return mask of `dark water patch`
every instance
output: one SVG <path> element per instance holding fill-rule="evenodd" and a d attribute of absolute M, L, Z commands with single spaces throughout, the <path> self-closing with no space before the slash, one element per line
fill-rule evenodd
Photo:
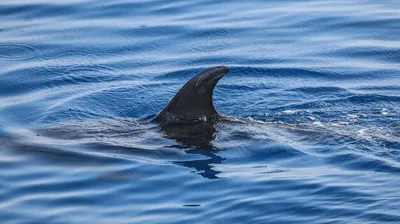
<path fill-rule="evenodd" d="M 398 215 L 394 214 L 388 214 L 385 212 L 379 212 L 381 213 L 375 212 L 369 212 L 366 214 L 361 216 L 360 218 L 363 220 L 372 220 L 370 219 L 378 220 L 381 222 L 396 222 L 400 221 L 400 217 Z"/>
<path fill-rule="evenodd" d="M 0 11 L 2 15 L 13 15 L 17 14 L 18 15 L 23 14 L 41 9 L 46 6 L 43 4 L 35 4 L 23 5 L 1 4 Z"/>
<path fill-rule="evenodd" d="M 52 146 L 41 144 L 35 144 L 37 145 L 29 144 L 23 144 L 17 143 L 10 141 L 6 146 L 11 149 L 16 151 L 21 152 L 27 153 L 36 158 L 40 160 L 52 163 L 56 163 L 60 164 L 63 163 L 67 165 L 70 164 L 70 165 L 79 163 L 84 164 L 88 164 L 98 162 L 100 163 L 106 161 L 113 163 L 114 162 L 118 162 L 119 158 L 107 157 L 99 157 L 94 160 L 91 158 L 93 154 L 85 152 L 80 153 L 75 146 L 72 145 L 68 147 L 67 145 L 64 150 L 62 145 L 58 146 L 56 145 Z M 40 138 L 40 135 L 35 137 Z"/>
<path fill-rule="evenodd" d="M 199 207 L 202 205 L 198 204 L 185 204 L 181 206 L 188 207 Z"/>

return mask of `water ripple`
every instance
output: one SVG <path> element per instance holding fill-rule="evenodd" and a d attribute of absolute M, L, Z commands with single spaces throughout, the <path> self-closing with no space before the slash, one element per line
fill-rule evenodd
<path fill-rule="evenodd" d="M 18 61 L 27 60 L 36 57 L 38 53 L 37 49 L 34 45 L 28 44 L 24 44 L 20 43 L 22 44 L 0 44 L 0 61 Z"/>
<path fill-rule="evenodd" d="M 0 4 L 0 165 L 0 220 L 4 223 L 155 223 L 252 223 L 399 223 L 400 119 L 399 57 L 400 9 L 397 1 L 341 0 L 310 1 L 306 0 L 274 1 L 202 1 L 160 0 L 130 1 L 68 0 L 60 2 L 48 0 L 20 1 L 2 0 Z M 162 126 L 151 121 L 166 105 L 185 82 L 204 68 L 226 64 L 231 70 L 216 86 L 213 97 L 215 107 L 223 116 L 219 122 L 184 126 Z"/>

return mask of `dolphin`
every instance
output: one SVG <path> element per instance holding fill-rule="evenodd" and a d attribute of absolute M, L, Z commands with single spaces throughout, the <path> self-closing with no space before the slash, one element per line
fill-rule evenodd
<path fill-rule="evenodd" d="M 162 124 L 181 124 L 196 123 L 202 121 L 214 121 L 221 117 L 221 116 L 216 110 L 213 103 L 213 91 L 218 82 L 223 76 L 229 72 L 229 68 L 226 66 L 216 66 L 208 69 L 198 74 L 192 78 L 182 87 L 168 104 L 156 117 L 153 121 L 159 122 Z"/>

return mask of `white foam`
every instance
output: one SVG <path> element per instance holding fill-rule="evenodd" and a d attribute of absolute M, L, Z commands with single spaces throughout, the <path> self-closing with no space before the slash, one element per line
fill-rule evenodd
<path fill-rule="evenodd" d="M 385 109 L 382 109 L 381 113 L 383 116 L 387 116 L 388 114 L 388 113 L 387 109 L 383 108 Z"/>
<path fill-rule="evenodd" d="M 314 121 L 318 120 L 316 118 L 312 116 L 308 116 L 307 118 L 313 121 Z"/>
<path fill-rule="evenodd" d="M 295 110 L 287 110 L 280 112 L 283 114 L 289 115 L 293 115 L 297 113 L 297 111 Z"/>

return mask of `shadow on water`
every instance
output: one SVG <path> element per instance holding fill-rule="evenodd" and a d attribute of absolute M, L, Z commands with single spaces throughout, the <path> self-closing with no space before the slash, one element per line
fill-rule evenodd
<path fill-rule="evenodd" d="M 180 161 L 175 161 L 174 164 L 181 165 L 189 168 L 193 168 L 197 170 L 199 174 L 205 178 L 212 179 L 217 179 L 220 172 L 213 170 L 213 164 L 220 164 L 224 162 L 225 159 L 215 154 L 217 153 L 215 152 L 222 151 L 212 144 L 217 132 L 216 125 L 215 121 L 204 121 L 206 122 L 201 122 L 185 124 L 175 124 L 161 125 L 161 130 L 167 138 L 175 140 L 177 144 L 169 146 L 172 148 L 181 148 L 186 150 L 185 152 L 189 154 L 193 154 L 202 155 L 208 157 L 209 159 L 200 160 Z"/>
<path fill-rule="evenodd" d="M 93 162 L 117 162 L 123 160 L 135 161 L 144 159 L 145 160 L 170 162 L 177 165 L 197 170 L 198 174 L 209 179 L 217 179 L 220 172 L 213 170 L 213 164 L 221 164 L 226 160 L 216 154 L 222 150 L 214 146 L 212 142 L 218 133 L 215 122 L 202 122 L 186 124 L 180 124 L 160 125 L 155 123 L 139 122 L 128 120 L 97 120 L 67 123 L 49 126 L 33 131 L 19 129 L 7 136 L 0 138 L 0 145 L 16 150 L 30 153 L 52 163 L 71 164 Z M 179 158 L 181 153 L 193 155 L 194 158 Z M 179 149 L 171 151 L 167 149 Z M 153 149 L 152 145 L 158 146 Z"/>

